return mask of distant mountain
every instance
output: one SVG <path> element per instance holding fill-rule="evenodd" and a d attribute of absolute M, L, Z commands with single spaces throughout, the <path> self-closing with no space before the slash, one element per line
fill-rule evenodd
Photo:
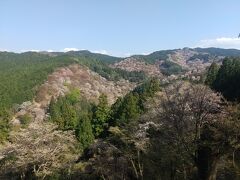
<path fill-rule="evenodd" d="M 158 60 L 166 60 L 169 56 L 169 55 L 174 53 L 177 50 L 159 50 L 161 51 L 156 51 L 148 55 L 137 55 L 131 56 L 134 58 L 144 60 L 144 61 L 149 63 L 152 64 L 156 62 Z"/>
<path fill-rule="evenodd" d="M 39 56 L 41 55 L 51 57 L 53 57 L 65 55 L 73 57 L 81 58 L 85 58 L 95 60 L 101 61 L 107 63 L 114 63 L 122 60 L 125 58 L 116 57 L 108 55 L 98 53 L 94 53 L 87 50 L 81 50 L 79 51 L 58 52 L 50 52 L 46 51 L 34 52 L 30 51 L 22 53 L 15 53 L 3 51 L 1 52 L 0 50 L 0 55 L 7 54 L 13 54 L 22 56 L 23 55 L 32 55 L 34 54 Z"/>
<path fill-rule="evenodd" d="M 154 52 L 148 55 L 134 55 L 130 57 L 125 59 L 122 63 L 115 63 L 114 67 L 126 70 L 131 69 L 131 71 L 137 70 L 140 71 L 144 71 L 149 70 L 148 64 L 156 66 L 150 68 L 155 71 L 156 68 L 160 69 L 161 73 L 167 75 L 176 74 L 180 74 L 185 73 L 189 71 L 202 72 L 213 62 L 221 63 L 224 58 L 230 56 L 236 57 L 240 56 L 240 50 L 234 49 L 209 48 L 182 48 L 184 49 L 163 50 Z M 146 63 L 146 65 L 142 64 L 139 65 L 138 61 Z M 159 73 L 154 74 L 160 74 Z"/>
<path fill-rule="evenodd" d="M 93 53 L 87 50 L 63 52 L 51 52 L 43 53 L 51 56 L 68 55 L 74 57 L 96 60 L 109 64 L 113 67 L 121 69 L 128 71 L 142 71 L 151 76 L 158 76 L 162 73 L 166 75 L 176 74 L 180 74 L 189 71 L 194 71 L 201 72 L 205 70 L 208 65 L 213 62 L 221 63 L 222 59 L 228 56 L 232 56 L 235 57 L 240 56 L 240 50 L 235 49 L 231 49 L 213 48 L 214 47 L 206 48 L 186 48 L 188 47 L 181 49 L 164 50 L 156 51 L 150 54 L 146 55 L 134 55 L 130 57 L 126 58 L 121 58 L 97 53 Z"/>
<path fill-rule="evenodd" d="M 123 58 L 116 57 L 103 54 L 97 53 L 93 53 L 87 50 L 83 50 L 79 51 L 71 51 L 64 53 L 72 56 L 80 57 L 89 58 L 97 60 L 108 63 L 113 63 L 119 61 L 121 61 Z"/>
<path fill-rule="evenodd" d="M 213 57 L 223 58 L 227 56 L 231 56 L 236 57 L 240 56 L 240 50 L 234 49 L 226 49 L 210 47 L 211 48 L 187 48 L 187 47 L 182 49 L 162 50 L 156 51 L 150 54 L 146 55 L 134 55 L 130 57 L 136 60 L 140 60 L 150 64 L 154 64 L 158 61 L 165 61 L 171 59 L 171 56 L 175 56 L 180 54 L 185 56 L 185 61 L 192 61 L 196 59 L 199 59 L 204 61 L 205 62 L 211 61 Z M 55 56 L 68 55 L 78 57 L 90 58 L 108 63 L 115 63 L 123 60 L 127 58 L 116 57 L 108 55 L 98 53 L 94 53 L 87 50 L 81 50 L 79 51 L 57 52 L 49 52 L 45 51 L 37 52 L 31 52 L 19 53 L 22 54 L 41 54 L 51 56 Z M 9 52 L 2 52 L 0 51 L 1 54 L 6 53 L 11 53 Z"/>
<path fill-rule="evenodd" d="M 148 55 L 137 55 L 131 56 L 134 58 L 143 60 L 146 62 L 151 64 L 154 63 L 159 60 L 166 60 L 172 55 L 177 54 L 175 53 L 180 52 L 183 54 L 187 54 L 192 55 L 191 57 L 187 57 L 190 59 L 193 55 L 200 55 L 195 57 L 201 57 L 201 55 L 205 55 L 207 54 L 209 58 L 213 56 L 223 57 L 230 56 L 236 57 L 240 56 L 240 50 L 234 49 L 228 49 L 216 48 L 210 47 L 212 48 L 185 48 L 181 49 L 165 50 L 156 51 Z M 206 56 L 202 56 L 203 60 L 206 61 Z M 186 59 L 186 60 L 187 61 L 189 59 Z"/>
<path fill-rule="evenodd" d="M 198 48 L 192 49 L 198 52 L 199 53 L 206 53 L 210 54 L 214 56 L 231 56 L 236 57 L 240 56 L 240 50 L 236 49 L 229 49 L 215 48 L 211 47 L 213 48 Z"/>
<path fill-rule="evenodd" d="M 90 64 L 95 70 L 94 64 L 98 63 L 111 64 L 111 67 L 121 69 L 127 71 L 142 71 L 151 76 L 158 76 L 162 74 L 169 75 L 175 74 L 176 75 L 185 73 L 189 71 L 202 72 L 213 62 L 221 63 L 221 62 L 225 57 L 230 56 L 236 57 L 240 55 L 240 50 L 234 49 L 208 48 L 186 48 L 180 49 L 164 50 L 156 51 L 148 55 L 134 55 L 128 58 L 124 58 L 116 57 L 98 53 L 94 53 L 87 50 L 76 51 L 62 52 L 27 52 L 18 54 L 14 53 L 4 52 L 0 52 L 0 55 L 7 57 L 1 59 L 9 59 L 9 57 L 20 58 L 43 59 L 41 58 L 47 59 L 53 57 L 60 57 L 81 59 L 85 64 Z M 97 69 L 100 73 L 100 71 L 104 74 L 105 69 Z"/>

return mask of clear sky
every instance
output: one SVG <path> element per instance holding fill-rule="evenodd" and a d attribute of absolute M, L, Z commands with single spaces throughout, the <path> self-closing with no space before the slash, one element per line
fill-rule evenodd
<path fill-rule="evenodd" d="M 204 47 L 212 46 L 228 48 L 240 48 L 240 41 L 237 37 L 240 32 L 240 0 L 0 0 L 0 50 L 5 50 L 18 52 L 30 50 L 47 50 L 62 51 L 67 48 L 86 49 L 118 56 L 125 56 L 131 54 L 139 54 L 148 53 L 157 50 L 199 46 Z"/>

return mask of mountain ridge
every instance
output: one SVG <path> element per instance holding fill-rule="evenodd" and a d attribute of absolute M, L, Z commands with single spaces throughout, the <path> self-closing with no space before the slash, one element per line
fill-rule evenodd
<path fill-rule="evenodd" d="M 29 51 L 21 52 L 19 53 L 5 50 L 3 51 L 0 50 L 0 53 L 12 53 L 17 54 L 32 53 L 36 53 L 50 55 L 61 55 L 65 54 L 76 55 L 87 55 L 92 54 L 101 56 L 106 57 L 111 57 L 119 59 L 123 59 L 131 57 L 148 57 L 156 55 L 159 53 L 169 53 L 180 50 L 191 50 L 204 53 L 209 53 L 213 55 L 216 55 L 221 56 L 219 55 L 228 56 L 238 56 L 240 55 L 240 51 L 239 49 L 231 48 L 225 48 L 209 47 L 205 48 L 199 47 L 192 48 L 188 47 L 183 47 L 185 48 L 168 49 L 164 50 L 157 50 L 150 53 L 146 55 L 139 54 L 135 54 L 128 56 L 124 57 L 111 55 L 99 53 L 92 52 L 88 50 L 69 51 L 65 52 L 59 51 L 35 51 Z"/>

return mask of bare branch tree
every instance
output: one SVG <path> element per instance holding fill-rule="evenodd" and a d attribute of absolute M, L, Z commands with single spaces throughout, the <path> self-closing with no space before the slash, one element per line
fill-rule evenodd
<path fill-rule="evenodd" d="M 41 123 L 34 122 L 26 129 L 21 129 L 16 132 L 12 132 L 10 136 L 10 142 L 6 144 L 0 148 L 0 173 L 2 178 L 7 176 L 9 174 L 14 174 L 22 173 L 21 177 L 24 177 L 26 172 L 30 171 L 38 177 L 44 177 L 51 174 L 56 170 L 63 168 L 69 168 L 72 163 L 77 159 L 78 153 L 76 150 L 77 143 L 72 132 L 65 132 L 57 130 L 57 126 L 50 123 Z"/>
<path fill-rule="evenodd" d="M 184 153 L 184 150 L 192 160 L 198 169 L 198 174 L 201 179 L 214 179 L 216 172 L 216 163 L 219 159 L 221 153 L 218 146 L 211 147 L 205 144 L 221 144 L 221 140 L 215 138 L 213 134 L 208 134 L 211 132 L 208 128 L 217 124 L 222 124 L 226 117 L 226 112 L 223 99 L 220 95 L 215 93 L 207 87 L 202 85 L 193 85 L 180 82 L 167 87 L 164 90 L 164 96 L 162 96 L 161 103 L 159 109 L 159 114 L 157 120 L 163 130 L 170 133 L 169 134 L 168 140 L 181 148 Z M 203 161 L 204 157 L 207 161 Z M 200 167 L 205 166 L 205 169 Z M 205 170 L 208 172 L 203 172 Z"/>

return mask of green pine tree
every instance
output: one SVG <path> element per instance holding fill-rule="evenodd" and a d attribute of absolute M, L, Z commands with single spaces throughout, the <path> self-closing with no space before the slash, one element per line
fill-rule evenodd
<path fill-rule="evenodd" d="M 110 109 L 108 105 L 107 96 L 103 94 L 101 94 L 99 98 L 99 104 L 93 108 L 93 118 L 92 123 L 93 129 L 95 136 L 99 136 L 104 130 L 107 126 L 108 126 L 107 121 L 109 118 Z"/>
<path fill-rule="evenodd" d="M 119 118 L 123 120 L 123 121 L 127 123 L 128 122 L 130 121 L 128 120 L 136 119 L 140 114 L 140 110 L 138 105 L 139 99 L 138 95 L 136 94 L 130 93 L 126 99 L 125 100 L 123 106 L 123 112 L 122 117 Z"/>
<path fill-rule="evenodd" d="M 208 86 L 213 87 L 213 85 L 215 81 L 219 70 L 219 65 L 218 67 L 217 63 L 213 62 L 209 68 L 207 74 L 206 81 L 205 79 L 205 84 L 210 85 Z"/>
<path fill-rule="evenodd" d="M 9 122 L 10 115 L 8 111 L 4 108 L 0 108 L 0 143 L 1 143 L 7 139 L 8 138 L 10 129 Z"/>
<path fill-rule="evenodd" d="M 64 120 L 62 118 L 61 108 L 63 100 L 62 99 L 64 98 L 60 97 L 55 101 L 54 98 L 52 98 L 49 105 L 49 109 L 50 119 L 52 122 L 56 122 L 58 125 L 60 129 L 64 129 Z"/>
<path fill-rule="evenodd" d="M 91 121 L 88 115 L 88 113 L 83 113 L 79 118 L 79 123 L 75 131 L 76 132 L 76 136 L 81 145 L 83 149 L 87 148 L 93 141 L 94 140 L 94 136 L 92 130 Z"/>
<path fill-rule="evenodd" d="M 64 101 L 62 106 L 61 108 L 62 114 L 62 118 L 64 121 L 64 129 L 66 130 L 70 130 L 71 128 L 71 130 L 75 129 L 75 128 L 77 124 L 78 119 L 76 111 L 73 106 L 72 107 L 68 101 Z"/>
<path fill-rule="evenodd" d="M 238 58 L 225 58 L 219 70 L 215 81 L 212 88 L 219 92 L 221 92 L 226 99 L 233 101 L 240 101 L 240 90 L 239 92 L 240 86 L 239 82 L 240 80 L 240 59 Z"/>
<path fill-rule="evenodd" d="M 65 97 L 68 102 L 72 105 L 74 105 L 79 102 L 80 98 L 80 90 L 75 88 L 76 89 L 71 90 L 71 92 L 67 95 L 65 96 L 67 97 Z"/>

